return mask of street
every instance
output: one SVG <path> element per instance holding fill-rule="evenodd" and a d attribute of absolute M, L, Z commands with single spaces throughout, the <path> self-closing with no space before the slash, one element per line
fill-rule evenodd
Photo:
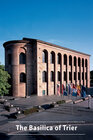
<path fill-rule="evenodd" d="M 4 123 L 4 124 L 0 122 L 0 132 L 1 132 L 0 136 L 2 136 L 2 139 L 6 139 L 15 140 L 19 138 L 20 136 L 20 140 L 22 138 L 23 140 L 28 139 L 36 140 L 38 139 L 42 140 L 45 139 L 60 139 L 60 140 L 64 138 L 68 140 L 69 138 L 73 138 L 77 140 L 81 140 L 82 139 L 87 140 L 92 140 L 93 134 L 93 106 L 91 105 L 91 109 L 87 109 L 88 105 L 88 100 L 75 104 L 70 103 L 66 103 L 61 105 L 54 108 L 49 109 L 42 112 L 34 113 L 18 120 L 12 119 L 9 120 Z M 32 125 L 38 125 L 45 124 L 50 126 L 50 125 L 54 126 L 59 125 L 67 125 L 71 124 L 73 126 L 77 126 L 77 131 L 63 131 L 63 130 L 54 132 L 56 131 L 53 130 L 52 132 L 46 131 L 25 131 L 27 132 L 17 131 L 16 129 L 16 125 L 18 124 L 25 125 L 29 124 L 28 125 L 34 124 Z M 91 100 L 91 104 L 92 104 L 93 100 L 92 98 Z"/>

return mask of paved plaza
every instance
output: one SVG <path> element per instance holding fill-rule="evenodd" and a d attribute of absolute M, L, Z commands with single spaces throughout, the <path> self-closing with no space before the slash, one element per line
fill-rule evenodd
<path fill-rule="evenodd" d="M 0 104 L 0 135 L 2 139 L 6 140 L 11 139 L 9 140 L 14 140 L 19 139 L 19 138 L 24 140 L 29 139 L 35 140 L 39 139 L 41 140 L 52 139 L 57 140 L 57 139 L 61 140 L 61 138 L 66 138 L 67 140 L 69 139 L 68 135 L 67 138 L 64 134 L 64 136 L 56 135 L 55 132 L 53 132 L 55 135 L 49 135 L 47 131 L 45 136 L 44 134 L 43 136 L 43 132 L 38 133 L 38 137 L 27 131 L 27 132 L 21 135 L 21 134 L 20 130 L 19 132 L 16 131 L 15 126 L 17 124 L 22 124 L 33 123 L 37 124 L 37 122 L 48 124 L 52 122 L 53 127 L 54 126 L 57 124 L 62 124 L 66 123 L 74 125 L 78 125 L 78 129 L 77 133 L 80 134 L 84 134 L 84 136 L 80 135 L 81 136 L 74 136 L 76 140 L 80 140 L 82 137 L 86 140 L 89 138 L 89 140 L 92 140 L 92 133 L 91 133 L 93 129 L 93 98 L 90 98 L 90 109 L 88 109 L 89 101 L 88 99 L 84 101 L 83 100 L 81 101 L 81 97 L 75 97 L 70 95 L 68 96 L 64 96 L 55 95 L 51 96 L 46 96 L 40 97 L 36 96 L 32 96 L 28 98 L 20 98 L 8 97 L 4 97 L 7 101 L 8 102 L 15 107 L 18 107 L 24 110 L 24 109 L 28 109 L 33 107 L 34 106 L 40 106 L 53 103 L 55 102 L 64 100 L 66 102 L 58 105 L 53 108 L 47 109 L 40 112 L 36 112 L 28 115 L 24 115 L 23 117 L 19 118 L 8 118 L 7 115 L 12 113 L 4 109 L 4 104 Z M 80 101 L 74 104 L 72 103 L 76 101 Z M 64 133 L 62 132 L 61 132 L 62 134 Z M 73 137 L 71 136 L 70 136 L 71 138 Z M 89 136 L 90 134 L 90 138 Z"/>
<path fill-rule="evenodd" d="M 12 104 L 15 106 L 18 106 L 24 109 L 27 108 L 29 108 L 30 106 L 30 108 L 34 106 L 37 106 L 45 104 L 50 104 L 54 102 L 56 102 L 62 100 L 68 101 L 72 101 L 82 98 L 78 96 L 79 97 L 69 96 L 62 96 L 56 95 L 52 95 L 50 96 L 42 96 L 40 97 L 36 96 L 32 96 L 28 98 L 20 98 L 6 97 L 4 98 L 6 99 Z"/>

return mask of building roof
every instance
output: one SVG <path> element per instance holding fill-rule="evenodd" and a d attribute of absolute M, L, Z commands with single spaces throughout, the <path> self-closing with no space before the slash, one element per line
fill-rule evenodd
<path fill-rule="evenodd" d="M 17 43 L 29 43 L 31 41 L 23 40 L 10 40 L 12 41 L 8 41 L 3 44 L 4 47 L 8 45 L 8 44 Z"/>
<path fill-rule="evenodd" d="M 28 38 L 24 38 L 21 40 L 16 40 L 8 41 L 3 44 L 4 47 L 9 44 L 16 43 L 25 43 L 38 42 L 52 46 L 58 48 L 70 51 L 81 54 L 89 56 L 91 55 L 85 53 L 74 50 L 64 47 L 54 44 L 40 40 L 36 39 Z"/>
<path fill-rule="evenodd" d="M 26 40 L 31 41 L 29 40 L 34 41 L 35 41 L 45 44 L 58 48 L 59 48 L 70 51 L 77 53 L 78 53 L 89 56 L 91 55 L 85 53 L 74 50 L 64 47 L 51 43 L 40 40 L 36 39 L 28 38 L 23 38 L 23 40 Z"/>

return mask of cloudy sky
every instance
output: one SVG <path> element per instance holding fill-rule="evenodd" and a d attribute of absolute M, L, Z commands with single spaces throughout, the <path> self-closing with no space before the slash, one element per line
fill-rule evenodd
<path fill-rule="evenodd" d="M 19 40 L 23 38 L 24 37 L 34 38 L 46 41 L 69 48 L 86 53 L 90 54 L 91 55 L 90 60 L 90 67 L 92 71 L 93 69 L 93 0 L 0 0 L 0 61 L 3 65 L 4 63 L 4 52 L 3 45 L 2 45 L 5 41 L 14 40 Z"/>

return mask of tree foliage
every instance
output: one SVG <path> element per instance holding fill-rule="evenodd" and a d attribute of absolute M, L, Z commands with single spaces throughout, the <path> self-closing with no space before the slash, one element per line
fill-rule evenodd
<path fill-rule="evenodd" d="M 10 94 L 9 93 L 9 88 L 12 86 L 8 83 L 8 79 L 9 81 L 10 76 L 7 71 L 4 70 L 4 66 L 2 65 L 0 65 L 0 95 Z"/>

